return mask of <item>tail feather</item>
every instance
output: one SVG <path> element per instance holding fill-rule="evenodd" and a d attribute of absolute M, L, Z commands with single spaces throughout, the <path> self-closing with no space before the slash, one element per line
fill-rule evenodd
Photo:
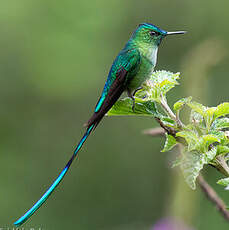
<path fill-rule="evenodd" d="M 59 184 L 62 180 L 70 167 L 73 161 L 77 155 L 82 146 L 90 134 L 93 129 L 94 125 L 94 123 L 87 128 L 87 130 L 75 149 L 73 154 L 69 161 L 67 163 L 63 170 L 61 172 L 53 183 L 49 188 L 38 201 L 34 204 L 32 208 L 28 210 L 25 214 L 14 223 L 17 227 L 21 225 L 29 219 L 42 205 L 48 198 L 55 189 Z"/>

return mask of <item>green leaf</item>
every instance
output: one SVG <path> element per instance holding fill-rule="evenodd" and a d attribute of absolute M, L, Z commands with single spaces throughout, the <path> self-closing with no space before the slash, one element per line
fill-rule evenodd
<path fill-rule="evenodd" d="M 208 129 L 208 131 L 210 127 L 216 118 L 229 114 L 229 103 L 227 102 L 223 103 L 216 107 L 206 107 L 199 103 L 195 102 L 191 102 L 187 103 L 189 107 L 193 109 L 194 111 L 198 113 L 204 118 L 206 125 Z"/>
<path fill-rule="evenodd" d="M 169 71 L 161 70 L 162 71 L 157 71 L 153 72 L 152 76 L 151 77 L 151 81 L 153 81 L 153 83 L 162 83 L 161 86 L 167 85 L 163 83 L 166 82 L 164 81 L 171 82 L 175 85 L 174 86 L 178 84 L 177 79 L 179 79 L 180 74 L 179 72 L 175 73 L 173 73 Z"/>
<path fill-rule="evenodd" d="M 196 187 L 195 183 L 197 176 L 198 178 L 199 173 L 202 169 L 204 165 L 205 164 L 203 155 L 200 155 L 196 153 L 191 152 L 187 152 L 189 153 L 186 153 L 182 163 L 180 166 L 181 169 L 183 173 L 186 183 L 194 190 Z"/>
<path fill-rule="evenodd" d="M 216 136 L 218 136 L 216 137 L 220 140 L 220 144 L 225 146 L 229 144 L 229 139 L 227 135 L 226 136 L 227 130 L 225 133 L 224 131 L 212 130 L 211 133 L 212 134 Z"/>
<path fill-rule="evenodd" d="M 198 133 L 199 135 L 203 135 L 201 134 L 205 133 L 206 127 L 204 121 L 204 119 L 202 115 L 193 110 L 191 110 L 190 117 L 190 121 L 192 125 L 193 125 L 195 129 Z"/>
<path fill-rule="evenodd" d="M 133 103 L 132 99 L 128 98 L 124 98 L 124 99 L 117 101 L 110 110 L 107 114 L 109 116 L 131 116 L 129 115 L 138 116 L 159 116 L 155 103 L 152 101 L 144 101 L 144 100 L 139 98 L 135 98 L 135 110 L 133 111 L 132 109 Z"/>
<path fill-rule="evenodd" d="M 185 97 L 187 98 L 183 98 L 176 102 L 173 107 L 175 112 L 176 112 L 182 109 L 182 107 L 186 104 L 191 102 L 192 98 L 193 97 Z"/>
<path fill-rule="evenodd" d="M 180 132 L 179 132 L 175 135 L 178 137 L 183 137 L 186 141 L 188 145 L 188 151 L 191 151 L 195 149 L 196 145 L 199 140 L 199 138 L 197 134 L 192 130 L 185 130 Z"/>
<path fill-rule="evenodd" d="M 216 155 L 216 148 L 213 148 L 213 149 L 204 154 L 200 154 L 196 152 L 188 152 L 183 155 L 183 159 L 181 164 L 180 167 L 183 173 L 186 183 L 193 189 L 197 188 L 196 187 L 195 181 L 199 174 L 202 169 L 203 169 L 204 165 L 210 163 L 210 161 L 212 161 Z"/>
<path fill-rule="evenodd" d="M 172 163 L 171 168 L 173 168 L 181 165 L 182 163 L 182 157 L 177 157 Z"/>
<path fill-rule="evenodd" d="M 217 130 L 221 130 L 227 128 L 229 128 L 229 118 L 222 118 L 220 119 L 216 119 L 213 123 L 211 129 Z"/>
<path fill-rule="evenodd" d="M 205 153 L 205 156 L 206 164 L 209 164 L 216 156 L 217 152 L 217 148 L 213 147 L 213 148 Z"/>
<path fill-rule="evenodd" d="M 215 146 L 217 147 L 217 155 L 224 154 L 225 154 L 229 153 L 229 147 L 227 146 L 219 145 Z"/>
<path fill-rule="evenodd" d="M 190 122 L 197 124 L 202 123 L 204 119 L 202 115 L 193 110 L 191 110 L 190 118 Z"/>
<path fill-rule="evenodd" d="M 224 102 L 226 103 L 223 103 L 217 106 L 215 113 L 216 118 L 218 117 L 225 116 L 229 114 L 229 102 Z"/>
<path fill-rule="evenodd" d="M 194 101 L 187 103 L 188 106 L 196 112 L 203 116 L 204 118 L 206 115 L 206 113 L 207 107 L 206 107 L 201 104 Z"/>
<path fill-rule="evenodd" d="M 207 128 L 209 129 L 211 125 L 215 118 L 215 115 L 216 107 L 208 107 L 204 106 L 201 104 L 194 101 L 191 102 L 186 104 L 189 106 L 189 107 L 197 113 L 198 113 L 204 118 Z"/>
<path fill-rule="evenodd" d="M 217 184 L 222 185 L 227 187 L 228 185 L 229 187 L 229 177 L 227 178 L 221 179 L 217 181 Z"/>
<path fill-rule="evenodd" d="M 176 139 L 171 135 L 170 135 L 166 133 L 166 139 L 164 147 L 162 151 L 160 152 L 166 152 L 172 149 L 177 143 Z"/>
<path fill-rule="evenodd" d="M 179 78 L 180 73 L 174 73 L 166 71 L 157 71 L 152 74 L 152 78 L 151 78 L 154 82 L 154 84 L 157 84 L 160 89 L 161 93 L 164 95 L 170 90 L 174 87 L 179 84 L 177 81 Z"/>
<path fill-rule="evenodd" d="M 207 107 L 206 111 L 206 115 L 209 117 L 213 117 L 215 112 L 217 108 L 215 107 Z"/>
<path fill-rule="evenodd" d="M 166 96 L 165 95 L 166 93 L 174 87 L 179 84 L 177 81 L 179 78 L 180 73 L 174 73 L 162 70 L 163 71 L 156 71 L 151 75 L 150 79 L 146 81 L 143 85 L 143 90 L 137 93 L 136 96 L 148 95 L 147 96 L 148 98 L 155 101 L 160 102 L 161 96 L 162 95 Z"/>
<path fill-rule="evenodd" d="M 207 151 L 210 145 L 216 142 L 220 143 L 220 139 L 217 135 L 211 134 L 207 134 L 209 135 L 204 135 L 200 137 L 198 142 L 196 146 L 196 150 L 203 153 L 203 152 Z"/>
<path fill-rule="evenodd" d="M 212 107 L 208 108 L 208 106 L 206 110 L 206 115 L 204 116 L 207 128 L 209 129 L 212 124 L 213 120 L 214 122 L 215 116 L 216 107 Z"/>
<path fill-rule="evenodd" d="M 160 116 L 159 117 L 161 121 L 162 121 L 164 125 L 170 127 L 174 127 L 172 128 L 176 127 L 176 125 L 175 121 L 168 117 L 162 115 Z"/>

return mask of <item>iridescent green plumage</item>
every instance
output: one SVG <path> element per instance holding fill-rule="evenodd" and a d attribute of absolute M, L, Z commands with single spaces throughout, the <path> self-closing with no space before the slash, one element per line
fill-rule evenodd
<path fill-rule="evenodd" d="M 139 27 L 135 30 L 133 34 L 125 46 L 118 55 L 115 60 L 112 66 L 100 100 L 96 108 L 95 112 L 97 112 L 101 105 L 107 95 L 108 91 L 115 79 L 119 77 L 118 72 L 123 67 L 128 73 L 126 76 L 125 86 L 126 90 L 128 89 L 132 91 L 140 87 L 143 82 L 147 79 L 156 64 L 157 54 L 158 47 L 162 39 L 166 34 L 167 32 L 160 29 L 153 25 L 144 23 L 139 25 Z M 153 36 L 149 33 L 156 32 L 158 36 Z"/>
<path fill-rule="evenodd" d="M 22 224 L 34 214 L 39 207 L 44 203 L 59 184 L 64 177 L 76 156 L 89 135 L 96 127 L 103 117 L 115 103 L 124 91 L 127 91 L 129 96 L 134 100 L 133 94 L 151 74 L 156 64 L 158 47 L 163 39 L 166 35 L 184 33 L 183 31 L 177 32 L 166 32 L 151 24 L 144 23 L 139 25 L 125 46 L 116 58 L 111 68 L 101 96 L 97 104 L 93 114 L 87 123 L 87 130 L 76 147 L 72 156 L 64 168 L 53 183 L 40 199 L 20 218 L 14 223 L 17 227 Z"/>

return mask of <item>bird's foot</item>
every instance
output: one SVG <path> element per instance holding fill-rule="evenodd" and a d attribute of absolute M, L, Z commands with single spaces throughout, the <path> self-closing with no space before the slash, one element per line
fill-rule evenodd
<path fill-rule="evenodd" d="M 132 100 L 133 100 L 132 110 L 135 114 L 135 100 L 133 96 Z"/>
<path fill-rule="evenodd" d="M 135 114 L 135 97 L 134 97 L 137 92 L 143 88 L 144 87 L 140 87 L 136 89 L 133 93 L 132 95 L 130 91 L 128 91 L 128 96 L 132 99 L 133 103 L 132 108 L 132 110 Z"/>
<path fill-rule="evenodd" d="M 140 90 L 144 88 L 142 87 L 137 88 L 135 91 L 134 91 L 132 95 L 135 96 L 135 94 Z"/>
<path fill-rule="evenodd" d="M 132 108 L 132 110 L 135 114 L 135 97 L 134 97 L 137 92 L 143 88 L 144 87 L 140 87 L 136 89 L 133 93 L 132 95 L 131 90 L 127 90 L 128 96 L 129 97 L 132 99 L 133 103 Z"/>

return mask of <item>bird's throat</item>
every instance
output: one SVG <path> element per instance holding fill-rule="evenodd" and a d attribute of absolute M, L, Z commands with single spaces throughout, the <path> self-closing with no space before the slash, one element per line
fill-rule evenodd
<path fill-rule="evenodd" d="M 141 58 L 145 59 L 154 67 L 156 65 L 157 59 L 158 47 L 160 46 L 155 42 L 143 42 L 137 39 L 130 39 L 127 44 L 125 48 L 128 49 L 134 48 L 138 50 L 141 56 Z"/>
<path fill-rule="evenodd" d="M 150 45 L 143 45 L 145 46 L 141 46 L 139 50 L 140 50 L 141 56 L 149 61 L 152 65 L 153 66 L 155 66 L 157 61 L 157 58 L 158 46 L 152 45 L 154 46 Z"/>

